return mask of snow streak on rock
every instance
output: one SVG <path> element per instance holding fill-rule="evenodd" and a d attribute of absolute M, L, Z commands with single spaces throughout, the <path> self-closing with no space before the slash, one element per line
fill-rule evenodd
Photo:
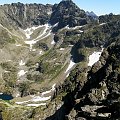
<path fill-rule="evenodd" d="M 71 68 L 76 64 L 72 61 L 74 60 L 70 60 L 70 63 L 68 67 L 65 72 L 66 74 L 70 69 L 71 71 Z"/>

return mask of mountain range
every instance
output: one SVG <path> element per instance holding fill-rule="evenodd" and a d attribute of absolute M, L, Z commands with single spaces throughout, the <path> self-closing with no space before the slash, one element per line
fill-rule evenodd
<path fill-rule="evenodd" d="M 120 119 L 120 47 L 120 15 L 115 15 L 111 13 L 107 15 L 98 16 L 93 12 L 86 12 L 78 7 L 72 0 L 63 0 L 58 4 L 51 5 L 51 4 L 42 5 L 44 4 L 30 4 L 16 3 L 1 5 L 0 8 L 0 100 L 0 120 L 116 120 Z"/>

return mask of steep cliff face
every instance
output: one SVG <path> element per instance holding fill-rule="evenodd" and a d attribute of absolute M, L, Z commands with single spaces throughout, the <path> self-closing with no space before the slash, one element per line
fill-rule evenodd
<path fill-rule="evenodd" d="M 5 15 L 7 16 L 8 20 L 8 21 L 11 25 L 18 26 L 22 28 L 24 28 L 35 25 L 39 25 L 44 24 L 48 22 L 51 14 L 52 12 L 52 5 L 46 4 L 48 5 L 36 4 L 29 4 L 15 3 L 10 4 L 12 5 L 7 4 L 3 6 L 0 6 L 2 10 L 3 10 Z"/>
<path fill-rule="evenodd" d="M 1 17 L 1 24 L 4 20 L 7 22 L 13 26 L 13 25 L 16 26 L 23 28 L 25 28 L 29 26 L 35 25 L 39 25 L 44 24 L 49 22 L 49 23 L 53 25 L 57 23 L 58 23 L 58 29 L 62 28 L 68 25 L 70 27 L 79 26 L 84 25 L 90 22 L 91 21 L 88 15 L 86 15 L 85 11 L 80 9 L 77 5 L 74 4 L 72 0 L 68 0 L 66 1 L 62 0 L 59 4 L 52 5 L 48 4 L 47 5 L 37 4 L 23 4 L 19 2 L 17 3 L 7 4 L 0 6 L 0 8 L 4 17 Z"/>
<path fill-rule="evenodd" d="M 78 112 L 79 110 L 77 117 L 84 117 L 87 119 L 119 119 L 119 113 L 120 115 L 119 109 L 119 105 L 120 103 L 119 98 L 120 96 L 119 89 L 120 70 L 119 72 L 120 66 L 120 60 L 119 55 L 120 57 L 120 51 L 119 53 L 120 46 L 118 42 L 116 42 L 115 45 L 112 45 L 105 50 L 103 52 L 99 62 L 96 63 L 88 73 L 87 80 L 86 84 L 84 86 L 80 91 L 77 96 L 77 99 L 79 99 L 84 96 L 83 100 L 79 103 L 76 105 Z"/>
<path fill-rule="evenodd" d="M 58 28 L 60 28 L 64 27 L 68 25 L 70 27 L 79 26 L 87 24 L 89 21 L 89 19 L 85 13 L 85 11 L 80 9 L 77 5 L 74 4 L 72 0 L 66 0 L 64 1 L 65 0 L 61 1 L 58 5 L 54 5 L 53 8 L 53 13 L 51 14 L 50 23 L 53 25 L 57 23 L 58 23 Z"/>
<path fill-rule="evenodd" d="M 120 88 L 120 82 L 119 84 L 120 76 L 120 57 L 119 59 L 120 53 L 120 46 L 119 41 L 105 49 L 102 54 L 99 61 L 89 70 L 85 68 L 80 68 L 80 66 L 78 66 L 72 71 L 70 75 L 66 80 L 64 84 L 62 85 L 64 92 L 68 92 L 66 96 L 63 97 L 64 104 L 62 105 L 60 109 L 56 111 L 56 113 L 46 119 L 47 120 L 59 120 L 59 116 L 63 115 L 62 120 L 67 120 L 65 119 L 72 120 L 115 120 L 120 118 L 120 110 L 119 112 L 120 106 L 120 100 L 119 102 L 120 94 L 119 90 Z M 64 113 L 62 113 L 63 109 L 64 107 Z M 87 75 L 85 74 L 88 73 Z"/>

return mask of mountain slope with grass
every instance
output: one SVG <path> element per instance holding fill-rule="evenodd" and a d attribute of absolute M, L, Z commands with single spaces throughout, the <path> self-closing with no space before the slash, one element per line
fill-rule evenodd
<path fill-rule="evenodd" d="M 71 0 L 64 0 L 57 4 L 53 5 L 47 4 L 48 5 L 36 4 L 27 4 L 17 3 L 7 4 L 0 6 L 0 100 L 0 119 L 3 120 L 66 120 L 97 120 L 101 119 L 110 120 L 119 119 L 119 81 L 120 77 L 119 64 L 120 23 L 119 20 L 120 16 L 111 14 L 97 17 L 93 12 L 86 12 L 82 10 Z"/>

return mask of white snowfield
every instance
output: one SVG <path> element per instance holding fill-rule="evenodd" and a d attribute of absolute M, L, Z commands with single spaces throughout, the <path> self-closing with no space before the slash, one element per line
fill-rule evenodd
<path fill-rule="evenodd" d="M 99 52 L 95 52 L 91 55 L 89 57 L 89 61 L 88 66 L 91 66 L 92 68 L 93 64 L 94 64 L 98 61 L 100 57 L 102 52 L 103 52 L 103 47 L 102 50 Z"/>
<path fill-rule="evenodd" d="M 47 33 L 47 30 L 51 28 L 51 26 L 49 24 L 45 24 L 45 25 L 39 26 L 37 27 L 38 29 L 39 27 L 45 27 L 45 29 L 44 29 L 43 33 L 38 36 L 38 37 L 32 40 L 23 41 L 27 44 L 30 45 L 30 50 L 32 50 L 32 46 L 33 46 L 33 44 L 35 44 L 37 42 L 42 39 L 43 39 L 47 37 L 51 34 L 51 30 L 49 31 L 49 33 Z M 30 35 L 32 34 L 35 29 L 29 34 L 29 37 L 26 36 L 28 39 L 30 39 Z M 28 34 L 25 33 L 25 35 L 28 35 Z M 29 29 L 31 29 L 30 27 Z M 33 28 L 33 27 L 32 27 Z M 46 33 L 47 33 L 47 34 Z M 39 38 L 40 38 L 40 39 Z M 39 40 L 38 39 L 39 39 Z"/>
<path fill-rule="evenodd" d="M 18 104 L 22 104 L 30 102 L 37 102 L 46 101 L 52 98 L 50 97 L 52 96 L 46 97 L 34 96 L 33 97 L 33 98 L 27 101 L 17 102 L 14 103 Z"/>
<path fill-rule="evenodd" d="M 51 43 L 53 46 L 55 43 L 54 38 Z"/>
<path fill-rule="evenodd" d="M 71 71 L 71 68 L 76 64 L 72 61 L 74 60 L 70 60 L 70 63 L 68 67 L 65 72 L 66 74 L 70 69 Z"/>
<path fill-rule="evenodd" d="M 66 78 L 69 76 L 70 72 L 66 75 Z"/>
<path fill-rule="evenodd" d="M 31 50 L 34 51 L 36 51 L 36 49 Z"/>
<path fill-rule="evenodd" d="M 19 66 L 24 66 L 25 64 L 26 63 L 21 60 L 19 63 Z"/>
<path fill-rule="evenodd" d="M 26 103 L 31 101 L 29 99 L 28 101 L 18 102 L 14 102 L 17 104 L 21 104 Z"/>
<path fill-rule="evenodd" d="M 3 93 L 0 93 L 1 96 Z"/>
<path fill-rule="evenodd" d="M 41 40 L 51 35 L 51 32 L 53 32 L 50 30 L 49 33 L 47 33 L 47 35 L 45 35 L 46 33 L 43 35 L 43 37 L 42 36 L 40 40 Z M 47 32 L 47 29 L 46 32 Z M 44 35 L 45 35 L 45 36 Z M 40 37 L 39 38 L 40 38 Z"/>
<path fill-rule="evenodd" d="M 20 77 L 26 74 L 27 72 L 28 71 L 20 70 L 18 73 L 19 78 Z"/>
<path fill-rule="evenodd" d="M 50 29 L 52 27 L 48 24 L 43 25 L 45 28 L 42 34 L 39 35 L 36 39 L 37 39 L 45 35 L 48 29 Z M 43 39 L 43 38 L 42 37 L 42 39 Z"/>
<path fill-rule="evenodd" d="M 33 29 L 31 28 L 27 28 L 25 31 L 24 29 L 26 37 L 28 39 L 30 39 L 30 35 L 33 33 Z"/>
<path fill-rule="evenodd" d="M 81 28 L 84 26 L 81 26 L 69 27 L 69 25 L 68 25 L 64 28 L 73 30 Z"/>
<path fill-rule="evenodd" d="M 65 48 L 60 48 L 60 52 L 61 51 L 65 50 Z"/>
<path fill-rule="evenodd" d="M 100 24 L 98 25 L 100 26 L 105 25 L 107 23 L 102 23 Z"/>
<path fill-rule="evenodd" d="M 18 104 L 22 104 L 30 102 L 41 102 L 46 101 L 51 99 L 51 96 L 45 97 L 43 96 L 45 95 L 49 93 L 50 93 L 55 90 L 56 83 L 55 85 L 54 83 L 51 89 L 51 90 L 43 92 L 42 94 L 41 92 L 41 96 L 30 95 L 32 96 L 29 97 L 33 97 L 31 99 L 27 101 L 17 102 L 15 103 Z M 46 103 L 43 103 L 39 104 L 27 104 L 27 106 L 35 106 L 46 105 Z"/>
<path fill-rule="evenodd" d="M 38 29 L 39 28 L 44 26 L 42 25 L 36 27 L 34 26 L 30 28 L 28 28 L 25 30 L 24 31 L 27 39 L 30 39 L 30 37 L 34 30 Z"/>
<path fill-rule="evenodd" d="M 36 107 L 41 106 L 45 106 L 47 104 L 45 103 L 42 103 L 38 104 L 27 104 L 26 106 Z"/>
<path fill-rule="evenodd" d="M 75 45 L 68 45 L 69 47 L 73 47 Z"/>
<path fill-rule="evenodd" d="M 8 60 L 10 62 L 13 60 Z"/>
<path fill-rule="evenodd" d="M 19 44 L 16 44 L 17 47 L 18 45 L 18 47 L 23 45 Z"/>
<path fill-rule="evenodd" d="M 81 30 L 78 31 L 81 33 L 83 33 L 83 31 Z"/>
<path fill-rule="evenodd" d="M 41 50 L 40 49 L 39 54 L 42 54 L 43 51 Z"/>
<path fill-rule="evenodd" d="M 11 72 L 9 71 L 3 71 L 6 73 Z"/>
<path fill-rule="evenodd" d="M 56 83 L 55 85 L 54 83 L 51 89 L 52 90 L 46 91 L 41 93 L 41 96 L 43 96 L 49 93 L 50 93 L 55 90 Z"/>
<path fill-rule="evenodd" d="M 42 101 L 46 101 L 52 98 L 50 97 L 52 96 L 46 97 L 35 96 L 31 101 L 35 102 Z"/>
<path fill-rule="evenodd" d="M 98 116 L 103 117 L 107 117 L 111 116 L 111 113 L 98 113 Z"/>
<path fill-rule="evenodd" d="M 20 96 L 19 92 L 18 95 L 17 93 L 15 97 L 19 97 Z"/>
<path fill-rule="evenodd" d="M 58 26 L 59 22 L 55 24 L 54 23 L 53 28 L 57 26 Z"/>
<path fill-rule="evenodd" d="M 52 13 L 52 11 L 47 12 L 48 15 L 51 15 Z"/>
<path fill-rule="evenodd" d="M 30 50 L 32 50 L 33 43 L 34 44 L 38 41 L 32 40 L 29 41 L 23 41 L 27 44 L 30 45 Z"/>

